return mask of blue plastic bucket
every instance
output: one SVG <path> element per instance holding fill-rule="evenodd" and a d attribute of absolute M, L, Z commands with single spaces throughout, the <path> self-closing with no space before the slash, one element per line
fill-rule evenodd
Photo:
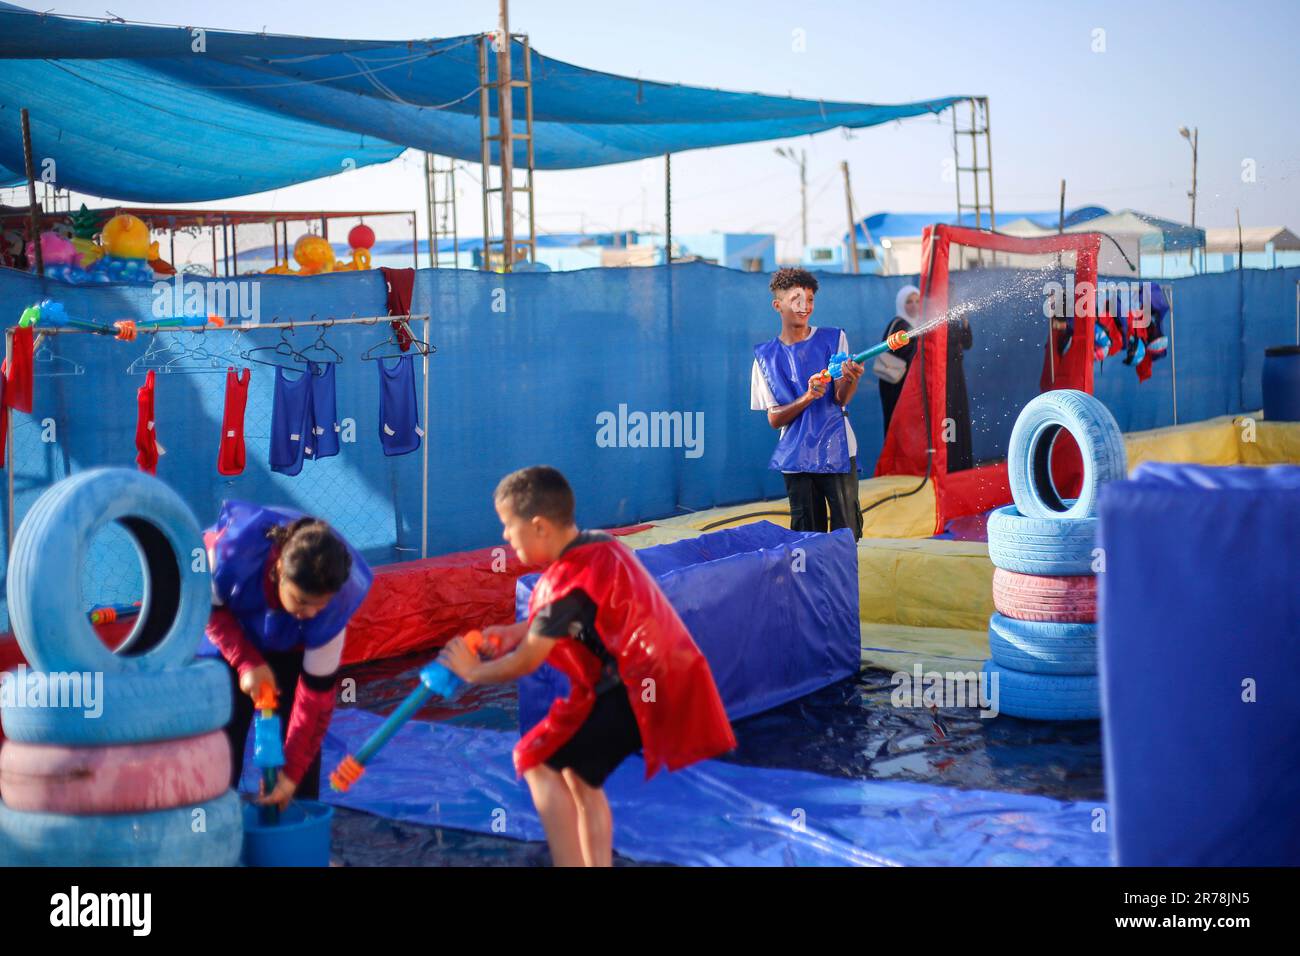
<path fill-rule="evenodd" d="M 275 824 L 262 824 L 259 818 L 259 807 L 248 802 L 243 806 L 244 818 L 243 864 L 252 867 L 325 867 L 329 866 L 330 832 L 333 808 L 322 803 L 311 801 L 294 801 L 280 815 L 280 821 Z"/>
<path fill-rule="evenodd" d="M 1266 348 L 1262 376 L 1263 410 L 1265 421 L 1300 421 L 1300 346 L 1276 346 Z"/>

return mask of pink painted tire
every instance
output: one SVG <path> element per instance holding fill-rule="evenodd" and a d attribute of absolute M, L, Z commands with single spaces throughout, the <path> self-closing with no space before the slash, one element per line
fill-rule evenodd
<path fill-rule="evenodd" d="M 1085 623 L 1096 621 L 1096 577 L 1089 575 L 1052 576 L 1031 575 L 995 568 L 992 586 L 995 608 L 1004 616 L 1020 620 L 1042 622 Z"/>
<path fill-rule="evenodd" d="M 229 788 L 231 771 L 229 743 L 222 730 L 198 736 L 159 742 L 101 747 L 74 747 L 7 741 L 0 750 L 0 798 L 10 810 L 80 815 L 148 812 L 202 803 L 213 799 Z"/>

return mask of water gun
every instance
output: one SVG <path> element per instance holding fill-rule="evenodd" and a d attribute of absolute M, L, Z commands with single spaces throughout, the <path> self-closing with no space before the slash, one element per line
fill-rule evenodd
<path fill-rule="evenodd" d="M 860 364 L 887 351 L 896 351 L 907 345 L 913 339 L 918 337 L 918 333 L 900 330 L 891 334 L 882 342 L 850 357 L 847 353 L 837 352 L 831 358 L 827 368 L 818 373 L 815 378 L 825 381 L 837 380 L 842 377 L 844 364 L 850 360 Z"/>
<path fill-rule="evenodd" d="M 112 623 L 121 618 L 139 614 L 141 607 L 140 601 L 133 604 L 117 604 L 93 609 L 87 613 L 91 624 L 96 625 Z"/>
<path fill-rule="evenodd" d="M 121 320 L 108 325 L 74 317 L 67 313 L 62 303 L 47 299 L 25 309 L 18 323 L 20 327 L 34 326 L 41 322 L 56 326 L 66 326 L 85 329 L 98 334 L 111 335 L 122 341 L 134 341 L 139 328 L 165 328 L 180 327 L 193 320 L 183 316 L 153 320 L 146 323 L 139 323 L 134 320 Z M 222 320 L 214 316 L 206 319 L 204 324 L 213 324 L 219 327 L 225 325 Z"/>
<path fill-rule="evenodd" d="M 369 762 L 407 720 L 411 718 L 430 698 L 436 696 L 448 700 L 459 691 L 464 681 L 435 659 L 420 670 L 417 686 L 378 729 L 367 739 L 355 755 L 346 755 L 329 777 L 331 789 L 345 793 L 362 775 Z M 465 635 L 464 640 L 471 651 L 478 654 L 486 646 L 495 653 L 499 648 L 499 639 L 487 638 L 478 630 L 472 630 Z"/>
<path fill-rule="evenodd" d="M 257 712 L 254 723 L 254 765 L 259 768 L 265 793 L 269 794 L 276 786 L 279 770 L 285 764 L 281 739 L 281 722 L 276 710 L 278 694 L 271 683 L 263 683 L 259 689 L 253 704 Z M 274 824 L 279 822 L 279 809 L 272 805 L 260 807 L 260 816 L 262 824 Z"/>

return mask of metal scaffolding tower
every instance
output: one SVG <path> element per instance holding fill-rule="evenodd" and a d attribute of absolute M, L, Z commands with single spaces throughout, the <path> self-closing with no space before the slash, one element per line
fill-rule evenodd
<path fill-rule="evenodd" d="M 972 97 L 967 102 L 969 106 L 969 124 L 963 129 L 959 124 L 960 101 L 952 106 L 953 145 L 957 204 L 957 224 L 992 230 L 996 228 L 994 205 L 993 180 L 988 97 Z M 963 178 L 967 179 L 967 194 L 972 200 L 964 203 Z M 973 214 L 973 222 L 967 221 L 967 214 Z M 984 161 L 981 165 L 981 142 Z M 968 146 L 964 150 L 962 143 L 968 141 Z"/>
<path fill-rule="evenodd" d="M 429 265 L 434 269 L 440 268 L 445 264 L 452 268 L 457 268 L 459 253 L 455 182 L 455 159 L 425 152 L 425 164 Z M 449 238 L 452 244 L 452 251 L 450 257 L 441 248 L 441 240 Z"/>
<path fill-rule="evenodd" d="M 494 34 L 485 34 L 479 37 L 480 110 L 483 220 L 483 270 L 509 271 L 522 254 L 531 262 L 536 258 L 534 179 L 533 100 L 531 50 L 527 34 L 509 34 L 504 0 L 501 5 L 500 29 Z M 520 236 L 516 234 L 514 199 L 516 192 L 527 195 L 526 231 Z M 515 182 L 514 142 L 521 139 L 526 142 L 524 184 Z M 524 132 L 514 130 L 514 94 L 515 89 L 523 90 L 524 110 Z M 512 71 L 512 41 L 518 41 L 523 53 L 523 79 L 514 79 Z M 489 78 L 489 56 L 494 53 L 497 59 L 497 79 L 492 83 Z M 494 142 L 498 164 L 498 185 L 493 185 L 492 164 Z M 494 87 L 496 91 L 497 107 L 494 131 L 490 97 Z M 499 214 L 499 231 L 493 226 L 492 213 L 495 205 Z M 499 207 L 492 202 L 492 194 L 500 195 Z M 511 42 L 502 42 L 500 37 L 509 37 Z"/>

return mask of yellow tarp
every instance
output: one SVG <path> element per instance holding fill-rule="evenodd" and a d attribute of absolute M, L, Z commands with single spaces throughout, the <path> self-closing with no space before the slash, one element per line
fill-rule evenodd
<path fill-rule="evenodd" d="M 1130 472 L 1140 463 L 1151 461 L 1166 462 L 1191 462 L 1209 465 L 1233 465 L 1241 463 L 1237 434 L 1232 417 L 1222 417 L 1201 422 L 1125 434 L 1125 440 L 1128 468 Z"/>
<path fill-rule="evenodd" d="M 1262 421 L 1257 418 L 1243 418 L 1235 419 L 1234 430 L 1238 436 L 1242 463 L 1256 465 L 1288 463 L 1300 463 L 1300 423 Z"/>
<path fill-rule="evenodd" d="M 888 538 L 907 537 L 926 538 L 934 532 L 935 502 L 933 484 L 927 481 L 921 488 L 921 478 L 913 476 L 887 476 L 859 481 L 859 499 L 864 511 L 864 537 Z M 765 520 L 789 528 L 789 499 L 781 498 L 721 508 L 714 508 L 661 520 L 654 522 L 659 527 L 694 529 L 696 533 L 734 527 L 755 521 Z M 875 504 L 889 498 L 884 504 Z"/>
<path fill-rule="evenodd" d="M 923 628 L 948 628 L 967 630 L 984 628 L 994 609 L 991 590 L 993 569 L 985 543 L 924 539 L 864 540 L 858 546 L 860 617 L 864 623 L 884 623 Z"/>

